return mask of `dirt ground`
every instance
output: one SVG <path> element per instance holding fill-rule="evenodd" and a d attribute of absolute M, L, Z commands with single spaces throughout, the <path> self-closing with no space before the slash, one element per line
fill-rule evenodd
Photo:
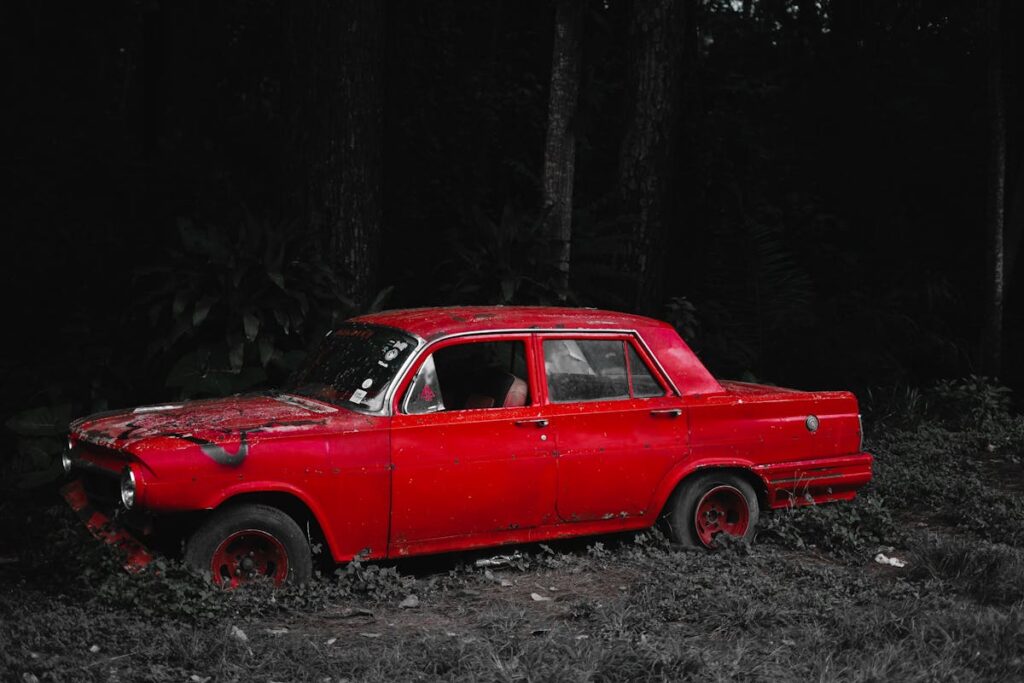
<path fill-rule="evenodd" d="M 918 430 L 878 441 L 878 478 L 856 503 L 766 515 L 753 545 L 735 544 L 713 552 L 676 550 L 654 531 L 379 564 L 355 564 L 301 587 L 278 591 L 257 587 L 228 593 L 212 588 L 182 566 L 169 561 L 137 577 L 122 573 L 110 553 L 87 537 L 71 514 L 52 499 L 8 500 L 0 509 L 4 545 L 0 547 L 0 671 L 5 680 L 313 681 L 376 680 L 594 681 L 615 680 L 1024 680 L 1024 498 L 1018 437 L 1003 439 L 991 450 L 976 437 Z M 876 562 L 879 552 L 907 562 L 902 568 Z M 492 566 L 477 566 L 497 553 L 512 558 Z M 954 492 L 947 474 L 959 471 Z"/>

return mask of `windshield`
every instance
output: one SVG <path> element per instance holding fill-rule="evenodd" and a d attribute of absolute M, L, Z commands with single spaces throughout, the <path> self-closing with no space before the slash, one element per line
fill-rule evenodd
<path fill-rule="evenodd" d="M 297 373 L 287 392 L 357 409 L 375 412 L 381 410 L 387 389 L 401 367 L 417 345 L 415 338 L 399 330 L 365 325 L 349 324 L 329 334 Z"/>

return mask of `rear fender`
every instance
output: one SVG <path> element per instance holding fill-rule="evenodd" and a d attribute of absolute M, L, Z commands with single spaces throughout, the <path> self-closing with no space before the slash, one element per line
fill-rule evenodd
<path fill-rule="evenodd" d="M 753 485 L 763 507 L 767 501 L 768 484 L 764 477 L 753 468 L 753 463 L 749 460 L 734 458 L 709 458 L 698 461 L 689 461 L 681 463 L 671 470 L 663 479 L 656 490 L 650 510 L 656 511 L 659 517 L 671 496 L 682 482 L 692 475 L 709 470 L 732 470 L 747 478 Z"/>

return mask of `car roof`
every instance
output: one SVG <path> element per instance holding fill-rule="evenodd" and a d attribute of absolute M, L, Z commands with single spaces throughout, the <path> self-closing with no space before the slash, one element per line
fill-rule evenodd
<path fill-rule="evenodd" d="M 591 330 L 636 330 L 653 327 L 670 327 L 667 323 L 639 315 L 588 308 L 529 306 L 452 306 L 391 310 L 368 314 L 354 318 L 350 322 L 383 325 L 401 329 L 417 335 L 428 341 L 452 334 L 498 330 L 544 329 Z"/>

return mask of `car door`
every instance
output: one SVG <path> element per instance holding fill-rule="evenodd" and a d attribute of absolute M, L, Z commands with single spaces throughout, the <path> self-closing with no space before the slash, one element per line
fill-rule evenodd
<path fill-rule="evenodd" d="M 438 539 L 530 528 L 555 521 L 556 470 L 535 389 L 538 381 L 529 334 L 484 336 L 458 339 L 430 347 L 410 370 L 410 379 L 399 395 L 391 430 L 392 484 L 391 542 L 398 549 Z"/>
<path fill-rule="evenodd" d="M 565 522 L 580 522 L 645 515 L 657 486 L 675 461 L 683 455 L 686 418 L 675 395 L 631 335 L 542 335 L 539 346 L 544 368 L 546 406 L 544 412 L 555 447 L 557 467 L 557 514 Z"/>

